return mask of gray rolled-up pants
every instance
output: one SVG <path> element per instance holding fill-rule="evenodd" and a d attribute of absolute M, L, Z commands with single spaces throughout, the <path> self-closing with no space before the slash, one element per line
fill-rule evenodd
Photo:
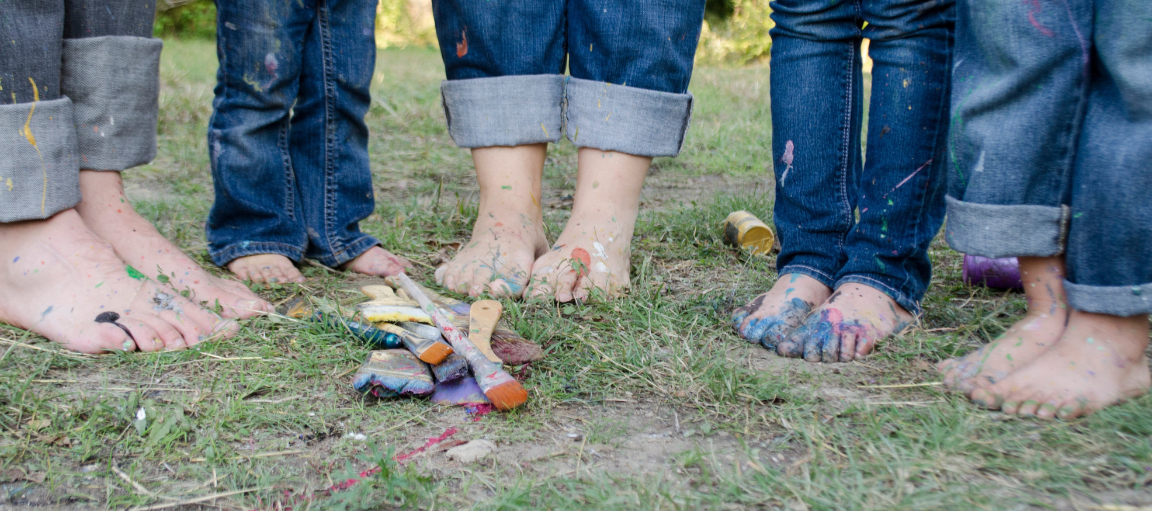
<path fill-rule="evenodd" d="M 162 43 L 152 37 L 155 1 L 105 0 L 0 0 L 0 223 L 45 219 L 80 202 L 79 169 L 120 171 L 149 162 L 155 157 L 159 83 L 158 67 Z"/>

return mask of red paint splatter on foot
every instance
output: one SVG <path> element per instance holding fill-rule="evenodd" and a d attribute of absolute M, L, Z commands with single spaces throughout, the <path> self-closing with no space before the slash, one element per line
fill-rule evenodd
<path fill-rule="evenodd" d="M 578 260 L 582 265 L 578 270 L 579 276 L 582 277 L 587 274 L 589 268 L 591 263 L 591 260 L 589 252 L 583 248 L 577 247 L 572 250 L 571 255 L 572 258 Z"/>

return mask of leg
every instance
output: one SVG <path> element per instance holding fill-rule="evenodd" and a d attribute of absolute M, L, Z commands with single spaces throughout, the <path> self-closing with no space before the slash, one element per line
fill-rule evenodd
<path fill-rule="evenodd" d="M 944 374 L 944 384 L 952 389 L 962 391 L 971 397 L 973 391 L 999 382 L 1018 369 L 1032 362 L 1054 346 L 1064 332 L 1069 313 L 1063 282 L 1065 274 L 1063 257 L 1020 257 L 1020 269 L 1024 284 L 1024 291 L 1028 306 L 1026 315 L 993 341 L 965 357 L 950 359 L 940 363 L 937 368 Z"/>
<path fill-rule="evenodd" d="M 583 300 L 598 292 L 607 298 L 616 296 L 630 284 L 630 243 L 637 215 L 642 182 L 653 157 L 678 155 L 691 117 L 692 97 L 687 90 L 703 18 L 704 1 L 687 0 L 671 3 L 590 0 L 569 2 L 566 16 L 571 75 L 566 85 L 568 139 L 580 148 L 576 197 L 571 218 L 552 249 L 534 262 L 530 296 L 550 296 L 560 301 Z"/>
<path fill-rule="evenodd" d="M 795 347 L 787 340 L 793 329 L 800 325 L 813 309 L 830 296 L 836 276 L 845 261 L 844 243 L 854 221 L 857 177 L 862 160 L 859 137 L 863 101 L 862 90 L 858 1 L 842 0 L 832 3 L 809 0 L 778 1 L 772 16 L 777 25 L 772 29 L 772 144 L 776 189 L 773 219 L 782 248 L 776 262 L 780 277 L 772 288 L 735 312 L 732 319 L 737 331 L 751 342 L 759 342 L 785 356 L 801 356 L 804 344 Z"/>
<path fill-rule="evenodd" d="M 79 200 L 76 117 L 71 100 L 60 94 L 63 42 L 59 27 L 65 25 L 65 3 L 21 0 L 0 5 L 0 37 L 15 42 L 17 51 L 0 53 L 0 78 L 5 80 L 12 103 L 0 105 L 0 127 L 22 136 L 0 140 L 0 193 L 0 260 L 6 261 L 0 275 L 0 322 L 27 329 L 74 350 L 97 354 L 104 351 L 177 349 L 197 343 L 216 332 L 228 333 L 235 325 L 215 317 L 127 266 L 106 242 L 90 231 L 72 208 Z"/>
<path fill-rule="evenodd" d="M 835 292 L 789 340 L 790 351 L 798 353 L 802 345 L 805 360 L 826 362 L 847 361 L 869 354 L 878 341 L 903 329 L 920 312 L 919 305 L 932 275 L 927 249 L 943 222 L 946 139 L 954 12 L 952 2 L 863 0 L 864 37 L 869 38 L 873 67 L 866 165 L 849 184 L 858 194 L 854 205 L 859 217 L 844 240 L 845 262 L 836 275 Z"/>
<path fill-rule="evenodd" d="M 1003 399 L 1003 409 L 1008 413 L 1020 402 L 1018 413 L 1046 418 L 1057 416 L 1068 420 L 1149 390 L 1150 376 L 1144 352 L 1149 340 L 1148 315 L 1152 310 L 1152 241 L 1148 237 L 1152 216 L 1145 192 L 1152 187 L 1152 56 L 1146 51 L 1152 44 L 1152 6 L 1139 0 L 1096 1 L 1093 25 L 1095 53 L 1099 58 L 1090 67 L 1090 91 L 1073 173 L 1070 224 L 1067 236 L 1068 277 L 1064 284 L 1073 313 L 1057 346 L 986 392 L 972 397 L 994 405 Z"/>
<path fill-rule="evenodd" d="M 472 149 L 480 190 L 480 208 L 471 239 L 452 260 L 437 270 L 436 281 L 450 289 L 475 296 L 485 292 L 498 296 L 522 296 L 534 261 L 547 250 L 542 218 L 540 187 L 547 143 L 559 141 L 564 84 L 563 2 L 520 2 L 489 4 L 452 0 L 439 0 L 433 3 L 437 32 L 448 78 L 441 86 L 450 135 L 459 146 Z"/>
<path fill-rule="evenodd" d="M 303 42 L 316 13 L 315 2 L 264 2 L 241 0 L 222 0 L 217 2 L 217 47 L 220 64 L 208 134 L 208 143 L 216 197 L 206 225 L 210 256 L 217 265 L 226 265 L 242 279 L 260 282 L 301 282 L 303 277 L 291 262 L 303 260 L 308 244 L 301 196 L 296 187 L 297 175 L 289 149 L 290 112 L 297 99 L 303 56 Z"/>
<path fill-rule="evenodd" d="M 361 232 L 358 223 L 374 211 L 372 179 L 367 150 L 368 130 L 363 119 L 370 105 L 369 89 L 375 66 L 374 22 L 376 1 L 335 0 L 318 2 L 303 43 L 303 56 L 298 98 L 291 121 L 289 149 L 295 172 L 296 195 L 300 198 L 309 240 L 307 257 L 332 267 L 344 266 L 356 272 L 386 276 L 395 274 L 410 266 L 408 262 L 383 250 L 376 239 Z"/>

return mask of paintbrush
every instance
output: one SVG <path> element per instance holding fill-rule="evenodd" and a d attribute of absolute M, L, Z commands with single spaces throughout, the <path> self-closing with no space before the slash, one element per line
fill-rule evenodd
<path fill-rule="evenodd" d="M 456 353 L 452 353 L 439 364 L 433 365 L 431 369 L 437 385 L 458 380 L 469 375 L 469 365 L 466 359 L 462 356 Z"/>
<path fill-rule="evenodd" d="M 492 352 L 490 341 L 493 331 L 500 317 L 503 307 L 500 302 L 493 300 L 481 300 L 472 304 L 470 309 L 468 338 L 490 361 L 502 364 L 503 360 Z"/>
<path fill-rule="evenodd" d="M 507 326 L 507 321 L 501 318 L 491 336 L 492 352 L 506 364 L 513 365 L 520 365 L 542 359 L 544 355 L 543 349 L 535 343 L 523 337 Z M 470 308 L 469 304 L 444 296 L 417 284 L 420 290 L 440 306 L 446 309 L 454 316 L 454 325 L 461 329 L 468 330 L 470 326 L 469 322 Z M 404 293 L 398 281 L 393 277 L 388 277 L 384 279 L 388 285 L 397 288 L 397 294 Z"/>
<path fill-rule="evenodd" d="M 431 317 L 419 307 L 417 303 L 398 297 L 389 286 L 372 285 L 362 287 L 361 291 L 373 300 L 356 305 L 359 312 L 367 321 L 375 323 L 382 322 L 406 322 L 432 323 Z"/>
<path fill-rule="evenodd" d="M 453 352 L 453 348 L 442 342 L 423 338 L 399 326 L 387 323 L 377 323 L 377 328 L 388 334 L 397 336 L 405 347 L 421 360 L 430 364 L 440 364 Z"/>
<path fill-rule="evenodd" d="M 454 349 L 468 360 L 480 388 L 497 409 L 504 410 L 511 410 L 525 403 L 527 399 L 527 393 L 523 386 L 504 371 L 499 364 L 490 361 L 453 325 L 446 312 L 436 307 L 417 285 L 404 273 L 399 273 L 396 278 L 408 295 L 419 303 L 420 307 L 432 317 L 434 323 L 440 330 L 442 335 L 450 342 Z"/>
<path fill-rule="evenodd" d="M 401 339 L 397 336 L 388 334 L 369 324 L 344 317 L 333 307 L 325 301 L 320 301 L 317 305 L 313 305 L 309 299 L 299 298 L 289 304 L 285 315 L 297 319 L 303 319 L 307 318 L 317 323 L 346 333 L 359 340 L 370 343 L 379 349 L 396 349 L 402 346 Z"/>
<path fill-rule="evenodd" d="M 380 350 L 371 352 L 369 358 L 356 372 L 352 378 L 352 384 L 358 392 L 371 392 L 378 397 L 391 397 L 399 395 L 428 395 L 434 392 L 434 385 L 428 367 L 411 353 L 405 350 Z"/>

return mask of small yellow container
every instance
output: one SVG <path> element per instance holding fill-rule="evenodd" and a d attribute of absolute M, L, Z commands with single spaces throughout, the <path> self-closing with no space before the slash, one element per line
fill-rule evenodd
<path fill-rule="evenodd" d="M 758 218 L 746 211 L 737 211 L 730 214 L 724 222 L 724 238 L 727 244 L 753 250 L 753 254 L 761 255 L 770 253 L 775 243 L 775 236 L 772 230 Z"/>

